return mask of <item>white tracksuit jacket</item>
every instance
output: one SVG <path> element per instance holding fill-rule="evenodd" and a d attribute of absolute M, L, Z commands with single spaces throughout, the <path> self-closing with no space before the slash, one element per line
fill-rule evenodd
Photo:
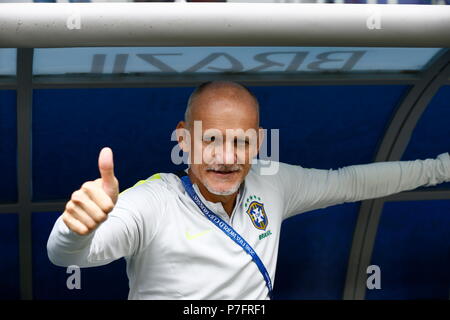
<path fill-rule="evenodd" d="M 81 267 L 89 267 L 103 265 L 122 257 L 126 258 L 130 290 L 128 299 L 268 299 L 268 290 L 262 275 L 248 254 L 205 217 L 186 192 L 178 176 L 171 173 L 159 173 L 120 194 L 116 206 L 105 221 L 92 233 L 86 236 L 80 236 L 69 230 L 60 217 L 56 222 L 50 235 L 47 246 L 49 258 L 55 264 L 61 266 L 77 265 Z M 278 173 L 273 175 L 260 175 L 261 161 L 254 165 L 241 186 L 232 215 L 228 216 L 220 203 L 213 203 L 204 199 L 196 184 L 194 188 L 202 200 L 209 208 L 232 226 L 255 250 L 265 265 L 274 284 L 281 224 L 283 220 L 296 214 L 333 205 L 381 197 L 424 186 L 431 186 L 450 180 L 450 155 L 444 152 L 435 159 L 381 162 L 343 167 L 336 170 L 327 170 L 308 168 L 279 162 Z"/>

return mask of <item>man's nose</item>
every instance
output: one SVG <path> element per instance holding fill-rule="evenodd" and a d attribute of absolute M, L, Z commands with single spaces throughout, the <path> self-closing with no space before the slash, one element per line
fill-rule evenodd
<path fill-rule="evenodd" d="M 215 156 L 216 160 L 218 163 L 227 164 L 233 164 L 237 163 L 237 158 L 236 151 L 233 144 L 229 143 L 223 143 L 223 145 L 215 148 Z"/>

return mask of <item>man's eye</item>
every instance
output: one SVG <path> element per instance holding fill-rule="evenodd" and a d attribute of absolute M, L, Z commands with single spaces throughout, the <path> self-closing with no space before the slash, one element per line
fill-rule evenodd
<path fill-rule="evenodd" d="M 245 139 L 241 139 L 239 140 L 235 139 L 235 144 L 243 145 L 246 144 L 244 145 L 249 145 L 249 141 L 247 139 L 243 140 Z"/>

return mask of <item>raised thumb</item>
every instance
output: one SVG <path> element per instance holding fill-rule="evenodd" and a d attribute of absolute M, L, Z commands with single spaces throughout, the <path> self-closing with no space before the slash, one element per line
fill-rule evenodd
<path fill-rule="evenodd" d="M 105 146 L 100 152 L 98 160 L 98 164 L 101 177 L 102 178 L 103 188 L 108 195 L 116 202 L 118 191 L 118 185 L 116 177 L 115 179 L 114 171 L 113 154 L 111 149 Z"/>

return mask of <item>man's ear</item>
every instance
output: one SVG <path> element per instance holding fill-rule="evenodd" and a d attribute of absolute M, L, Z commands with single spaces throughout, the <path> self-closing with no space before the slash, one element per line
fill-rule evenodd
<path fill-rule="evenodd" d="M 186 124 L 184 121 L 180 121 L 177 126 L 176 129 L 176 133 L 178 144 L 183 151 L 184 152 L 189 152 L 190 150 L 191 143 L 190 134 L 189 130 L 186 128 Z"/>

